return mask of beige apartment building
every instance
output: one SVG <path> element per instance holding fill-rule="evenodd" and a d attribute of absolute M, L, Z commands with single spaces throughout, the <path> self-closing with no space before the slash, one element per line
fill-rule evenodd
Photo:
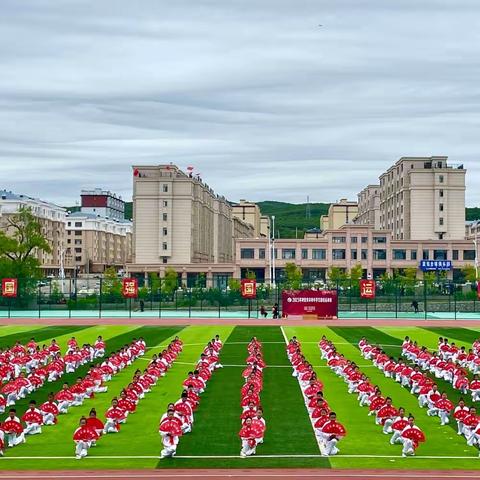
<path fill-rule="evenodd" d="M 343 225 L 352 223 L 358 214 L 358 204 L 354 201 L 349 201 L 346 199 L 341 199 L 340 201 L 333 203 L 329 206 L 328 215 L 322 215 L 320 219 L 320 226 L 321 230 L 328 230 L 340 228 Z"/>
<path fill-rule="evenodd" d="M 234 238 L 250 238 L 255 236 L 255 227 L 233 214 L 232 207 L 226 198 L 216 194 L 211 188 L 198 177 L 181 171 L 177 166 L 172 164 L 153 166 L 133 166 L 133 189 L 133 262 L 127 266 L 129 272 L 134 273 L 158 272 L 162 277 L 166 268 L 171 267 L 181 274 L 183 280 L 187 280 L 187 274 L 206 273 L 209 281 L 214 273 L 219 272 L 223 274 L 225 264 L 234 265 Z"/>
<path fill-rule="evenodd" d="M 114 267 L 118 270 L 124 270 L 132 258 L 132 222 L 105 218 L 92 213 L 76 212 L 69 215 L 66 220 L 67 253 L 72 259 L 77 274 L 103 273 L 107 267 Z"/>
<path fill-rule="evenodd" d="M 438 156 L 430 157 L 402 157 L 396 163 L 380 176 L 380 229 L 391 230 L 394 239 L 429 240 L 452 240 L 464 238 L 465 232 L 465 177 L 466 171 L 462 165 L 448 165 L 448 157 Z"/>
<path fill-rule="evenodd" d="M 362 225 L 372 225 L 375 229 L 380 229 L 380 185 L 369 185 L 358 194 L 358 214 L 354 221 L 354 223 Z"/>
<path fill-rule="evenodd" d="M 269 235 L 270 223 L 269 217 L 262 215 L 259 207 L 256 203 L 247 201 L 242 198 L 239 203 L 232 205 L 232 212 L 234 216 L 244 222 L 253 226 L 253 237 L 266 237 Z M 239 239 L 243 237 L 235 237 Z"/>
<path fill-rule="evenodd" d="M 62 271 L 67 272 L 72 270 L 72 265 L 71 258 L 66 254 L 65 235 L 65 226 L 66 210 L 55 204 L 21 194 L 16 194 L 10 191 L 4 190 L 0 190 L 0 228 L 8 231 L 8 218 L 17 213 L 22 207 L 31 209 L 32 213 L 38 220 L 41 226 L 42 232 L 51 247 L 51 252 L 36 252 L 42 271 L 45 276 L 50 275 L 59 275 Z"/>

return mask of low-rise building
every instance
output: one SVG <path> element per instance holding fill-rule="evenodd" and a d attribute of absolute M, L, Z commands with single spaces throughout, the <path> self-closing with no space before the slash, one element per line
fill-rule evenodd
<path fill-rule="evenodd" d="M 22 207 L 30 209 L 32 213 L 38 220 L 41 226 L 42 233 L 47 240 L 51 248 L 51 252 L 36 251 L 35 254 L 39 261 L 42 271 L 45 276 L 50 275 L 58 275 L 62 274 L 62 270 L 68 274 L 68 271 L 72 269 L 72 260 L 66 251 L 65 219 L 67 213 L 65 209 L 53 203 L 49 202 L 22 194 L 18 194 L 5 190 L 0 190 L 0 228 L 8 232 L 12 230 L 8 226 L 8 218 L 19 212 Z"/>
<path fill-rule="evenodd" d="M 323 230 L 328 230 L 340 228 L 343 225 L 352 223 L 358 214 L 358 204 L 354 201 L 349 201 L 346 199 L 341 199 L 340 201 L 333 203 L 329 206 L 328 215 L 322 215 L 320 219 L 320 228 Z"/>
<path fill-rule="evenodd" d="M 70 214 L 66 219 L 67 253 L 71 258 L 78 274 L 102 273 L 107 268 L 112 266 L 119 270 L 124 270 L 127 263 L 131 262 L 132 254 L 132 223 L 126 220 L 118 221 L 90 213 L 76 212 Z"/>

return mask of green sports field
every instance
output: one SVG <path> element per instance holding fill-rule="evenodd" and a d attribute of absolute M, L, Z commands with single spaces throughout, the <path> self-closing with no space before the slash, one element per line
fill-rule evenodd
<path fill-rule="evenodd" d="M 44 469 L 203 468 L 224 467 L 228 468 L 283 467 L 436 469 L 480 469 L 478 449 L 466 446 L 465 438 L 456 435 L 456 424 L 441 427 L 439 417 L 428 417 L 425 410 L 419 409 L 416 397 L 383 374 L 360 356 L 357 344 L 363 334 L 369 341 L 382 344 L 387 352 L 398 358 L 403 337 L 407 335 L 430 348 L 435 348 L 438 336 L 446 336 L 458 344 L 470 346 L 480 333 L 469 328 L 371 327 L 276 327 L 248 326 L 118 326 L 75 326 L 53 327 L 31 326 L 0 326 L 0 347 L 11 345 L 17 340 L 26 343 L 32 336 L 40 343 L 56 338 L 64 350 L 68 339 L 74 335 L 80 343 L 91 342 L 100 334 L 106 339 L 108 353 L 131 341 L 133 337 L 143 336 L 149 348 L 145 356 L 137 360 L 108 383 L 109 391 L 84 402 L 82 407 L 72 407 L 67 415 L 59 416 L 58 425 L 43 428 L 43 434 L 27 437 L 27 443 L 8 450 L 0 462 L 1 470 Z M 348 359 L 356 361 L 364 372 L 392 398 L 396 406 L 402 406 L 416 417 L 417 423 L 426 433 L 427 441 L 418 448 L 416 457 L 401 458 L 401 445 L 391 446 L 366 409 L 359 407 L 355 395 L 348 395 L 346 384 L 331 371 L 320 358 L 317 342 L 325 334 Z M 152 353 L 157 351 L 176 335 L 180 336 L 185 345 L 175 364 L 142 401 L 118 434 L 104 436 L 82 461 L 75 460 L 72 436 L 80 416 L 86 415 L 94 406 L 102 419 L 112 397 L 127 385 L 135 369 L 145 367 Z M 224 342 L 221 358 L 224 368 L 214 372 L 195 415 L 193 432 L 181 438 L 176 458 L 159 460 L 161 445 L 156 426 L 168 402 L 177 400 L 181 391 L 181 383 L 198 358 L 205 345 L 217 333 Z M 285 337 L 296 335 L 302 344 L 303 351 L 315 368 L 324 385 L 325 397 L 347 429 L 348 435 L 339 445 L 341 453 L 333 458 L 321 457 L 297 380 L 291 376 L 291 369 L 285 353 Z M 247 342 L 255 335 L 263 344 L 264 358 L 268 366 L 264 371 L 264 385 L 261 397 L 267 423 L 265 443 L 257 448 L 257 457 L 240 459 L 239 429 L 241 373 L 245 365 Z M 87 372 L 87 365 L 72 374 L 63 376 L 59 382 L 46 385 L 16 405 L 18 414 L 23 414 L 31 397 L 42 403 L 50 391 L 58 391 L 63 381 L 71 381 Z M 455 402 L 461 395 L 442 380 L 438 380 L 439 388 L 447 391 L 450 399 Z"/>

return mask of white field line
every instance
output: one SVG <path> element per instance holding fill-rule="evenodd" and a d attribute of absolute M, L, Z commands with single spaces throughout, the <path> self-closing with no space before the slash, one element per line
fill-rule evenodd
<path fill-rule="evenodd" d="M 307 411 L 307 414 L 311 424 L 316 442 L 320 453 L 322 452 L 320 439 L 316 434 L 314 425 L 314 421 L 311 417 L 308 411 L 308 400 L 304 393 L 300 383 L 300 378 L 297 376 L 296 378 L 303 398 L 305 403 L 305 407 Z M 283 337 L 284 337 L 285 345 L 288 345 L 288 339 L 284 330 L 283 326 L 280 327 Z M 289 367 L 293 370 L 293 365 Z M 285 354 L 287 355 L 286 351 Z"/>
<path fill-rule="evenodd" d="M 248 345 L 250 342 L 231 342 L 227 340 L 224 345 L 226 344 L 231 345 Z M 187 343 L 182 345 L 185 347 L 188 346 L 194 346 L 205 345 L 205 343 Z M 260 343 L 264 344 L 284 344 L 284 342 L 276 341 L 268 341 Z M 401 348 L 401 345 L 395 344 L 396 345 L 386 344 L 379 344 L 380 346 L 384 346 Z M 301 344 L 318 344 L 320 341 L 305 341 Z M 336 342 L 336 344 L 341 345 L 355 345 L 349 342 Z M 169 345 L 167 344 L 163 345 L 159 345 L 152 347 L 147 347 L 147 349 L 156 348 L 166 347 Z M 284 328 L 281 325 L 280 329 Z"/>
<path fill-rule="evenodd" d="M 134 460 L 151 459 L 159 459 L 159 455 L 102 455 L 98 456 L 88 456 L 81 460 L 86 461 L 98 459 L 130 459 Z M 0 457 L 0 461 L 16 460 L 20 461 L 25 460 L 75 460 L 74 456 L 9 456 L 5 457 Z M 480 460 L 480 456 L 458 456 L 424 455 L 409 456 L 405 461 L 411 461 L 417 459 L 448 460 L 455 459 Z M 379 455 L 357 454 L 343 454 L 334 456 L 335 460 L 354 458 L 363 458 L 376 459 L 380 458 L 393 459 L 403 459 L 402 455 Z M 256 455 L 251 458 L 332 458 L 326 457 L 320 454 L 270 454 L 268 455 Z M 243 458 L 238 455 L 193 455 L 181 456 L 175 456 L 176 459 L 230 459 Z"/>

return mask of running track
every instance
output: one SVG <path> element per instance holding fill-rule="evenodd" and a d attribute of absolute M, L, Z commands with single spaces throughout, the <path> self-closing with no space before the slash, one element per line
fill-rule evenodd
<path fill-rule="evenodd" d="M 351 319 L 323 320 L 281 319 L 277 320 L 271 319 L 208 318 L 185 318 L 115 317 L 98 318 L 94 317 L 60 318 L 34 318 L 16 317 L 11 319 L 5 318 L 0 318 L 0 325 L 47 325 L 51 326 L 66 325 L 146 325 L 166 325 L 170 326 L 181 325 L 234 325 L 257 326 L 399 326 L 456 327 L 480 328 L 480 320 L 433 319 L 428 320 L 416 319 L 393 319 L 389 318 L 361 319 Z"/>
<path fill-rule="evenodd" d="M 242 480 L 265 479 L 265 480 L 278 478 L 284 480 L 310 480 L 315 479 L 326 480 L 330 479 L 339 480 L 377 480 L 381 479 L 400 480 L 437 479 L 480 479 L 480 473 L 473 471 L 430 471 L 358 470 L 340 470 L 334 471 L 305 469 L 299 470 L 287 469 L 275 470 L 263 469 L 249 470 L 245 469 L 231 470 L 189 470 L 150 470 L 130 471 L 126 470 L 118 471 L 40 471 L 0 473 L 0 480 L 8 479 L 15 480 L 26 479 L 30 480 L 37 479 L 65 479 L 72 480 L 95 479 L 109 480 L 140 479 L 178 479 L 197 478 L 205 480 L 221 480 L 226 479 Z"/>

